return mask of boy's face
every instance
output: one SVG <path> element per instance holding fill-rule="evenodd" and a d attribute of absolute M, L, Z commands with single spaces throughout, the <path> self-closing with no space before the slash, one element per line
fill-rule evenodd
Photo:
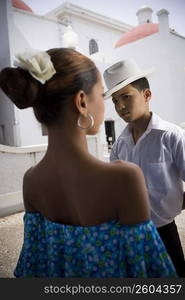
<path fill-rule="evenodd" d="M 112 95 L 112 100 L 115 106 L 116 111 L 121 118 L 126 122 L 128 123 L 133 122 L 139 119 L 149 112 L 149 101 L 151 97 L 151 93 L 150 89 L 145 89 L 144 91 L 140 91 L 135 88 L 130 84 L 116 92 Z"/>

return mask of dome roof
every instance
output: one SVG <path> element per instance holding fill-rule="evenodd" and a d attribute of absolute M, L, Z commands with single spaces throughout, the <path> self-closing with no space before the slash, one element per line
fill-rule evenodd
<path fill-rule="evenodd" d="M 13 7 L 27 11 L 33 13 L 33 10 L 26 4 L 22 1 L 20 0 L 12 0 L 12 3 Z"/>
<path fill-rule="evenodd" d="M 143 38 L 147 36 L 151 35 L 158 32 L 159 31 L 159 27 L 158 24 L 150 23 L 145 23 L 140 25 L 136 27 L 135 27 L 127 32 L 123 34 L 123 36 L 118 41 L 115 46 L 115 48 L 117 48 L 129 43 L 130 43 Z"/>

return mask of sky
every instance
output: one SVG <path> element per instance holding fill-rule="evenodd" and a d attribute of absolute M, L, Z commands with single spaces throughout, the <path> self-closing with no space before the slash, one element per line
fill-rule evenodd
<path fill-rule="evenodd" d="M 164 8 L 168 10 L 170 14 L 169 19 L 170 28 L 174 29 L 181 35 L 185 36 L 185 0 L 24 0 L 25 3 L 29 5 L 36 14 L 44 15 L 45 14 L 66 2 L 70 2 L 106 16 L 114 19 L 119 20 L 133 26 L 137 26 L 138 22 L 137 23 L 136 11 L 144 5 L 146 5 L 152 8 L 154 12 L 153 15 L 153 23 L 157 22 L 156 12 L 162 8 Z"/>

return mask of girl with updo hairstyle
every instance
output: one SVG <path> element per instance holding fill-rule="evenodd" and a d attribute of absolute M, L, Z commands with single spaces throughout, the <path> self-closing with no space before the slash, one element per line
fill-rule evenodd
<path fill-rule="evenodd" d="M 88 152 L 86 135 L 96 135 L 104 118 L 104 96 L 103 85 L 100 73 L 95 65 L 89 58 L 74 50 L 65 48 L 60 48 L 36 53 L 31 56 L 24 54 L 18 56 L 19 64 L 17 68 L 4 68 L 0 74 L 0 86 L 5 93 L 18 108 L 23 109 L 32 106 L 37 120 L 47 127 L 48 135 L 48 146 L 45 155 L 41 161 L 32 167 L 25 173 L 23 181 L 23 194 L 25 210 L 24 219 L 24 241 L 14 274 L 17 277 L 177 277 L 176 272 L 153 223 L 150 219 L 150 210 L 147 192 L 142 171 L 135 164 L 123 161 L 108 163 L 99 160 Z"/>

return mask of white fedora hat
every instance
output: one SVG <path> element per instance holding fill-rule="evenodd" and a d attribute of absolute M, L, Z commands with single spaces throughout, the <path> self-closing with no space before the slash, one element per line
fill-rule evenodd
<path fill-rule="evenodd" d="M 141 78 L 149 76 L 154 70 L 154 68 L 147 70 L 142 71 L 133 59 L 125 59 L 127 60 L 120 61 L 116 63 L 107 69 L 105 70 L 103 74 L 106 85 L 108 89 L 105 93 L 105 99 L 109 98 L 112 94 L 131 83 Z"/>

